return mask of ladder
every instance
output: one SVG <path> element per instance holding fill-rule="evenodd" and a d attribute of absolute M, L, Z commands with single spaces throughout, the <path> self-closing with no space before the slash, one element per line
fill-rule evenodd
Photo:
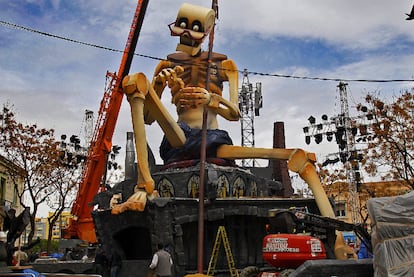
<path fill-rule="evenodd" d="M 236 269 L 227 234 L 224 226 L 219 226 L 217 233 L 210 260 L 207 273 L 208 276 L 214 276 L 215 269 L 220 248 L 222 241 L 226 253 L 227 261 L 231 277 L 239 277 L 239 275 L 237 269 Z"/>

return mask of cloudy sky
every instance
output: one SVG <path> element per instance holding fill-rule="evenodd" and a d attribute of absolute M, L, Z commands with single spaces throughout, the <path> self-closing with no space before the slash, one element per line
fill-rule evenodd
<path fill-rule="evenodd" d="M 330 152 L 337 151 L 335 143 L 306 144 L 302 128 L 308 124 L 307 118 L 311 115 L 319 119 L 323 113 L 331 117 L 340 114 L 339 94 L 337 90 L 338 81 L 312 80 L 271 76 L 278 75 L 340 79 L 388 80 L 397 79 L 410 80 L 414 78 L 414 21 L 406 21 L 404 13 L 410 12 L 414 1 L 398 0 L 389 1 L 383 0 L 347 1 L 339 0 L 219 0 L 219 19 L 217 23 L 214 51 L 226 54 L 235 61 L 240 71 L 248 69 L 250 83 L 261 82 L 264 101 L 260 116 L 255 118 L 255 143 L 257 147 L 272 147 L 273 122 L 280 121 L 285 123 L 286 143 L 287 148 L 299 147 L 317 153 L 321 159 Z M 13 103 L 19 121 L 37 124 L 42 127 L 55 129 L 57 138 L 64 134 L 84 136 L 84 111 L 88 109 L 97 112 L 103 95 L 106 71 L 118 71 L 121 53 L 88 46 L 10 27 L 14 24 L 61 37 L 123 51 L 136 6 L 136 0 L 74 0 L 70 1 L 50 0 L 0 0 L 0 103 Z M 185 1 L 177 0 L 150 0 L 136 51 L 140 56 L 135 56 L 130 73 L 142 71 L 151 77 L 158 60 L 144 57 L 164 58 L 168 54 L 174 52 L 178 41 L 176 37 L 171 37 L 167 25 L 174 21 L 179 7 Z M 352 115 L 355 106 L 367 92 L 378 92 L 382 97 L 390 98 L 405 89 L 413 87 L 414 82 L 349 82 L 348 91 L 349 108 Z M 126 132 L 132 130 L 128 102 L 124 99 L 112 143 L 125 147 Z M 147 128 L 149 143 L 156 155 L 162 134 L 159 127 L 155 124 Z M 219 125 L 229 131 L 236 145 L 241 143 L 241 123 L 229 123 L 222 120 Z M 186 2 L 211 7 L 211 1 L 188 0 Z M 163 99 L 166 105 L 171 106 L 169 96 L 166 92 Z"/>

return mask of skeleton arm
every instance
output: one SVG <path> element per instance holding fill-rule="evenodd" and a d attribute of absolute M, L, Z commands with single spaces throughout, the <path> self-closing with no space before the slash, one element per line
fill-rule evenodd
<path fill-rule="evenodd" d="M 229 85 L 229 98 L 230 102 L 237 106 L 238 106 L 238 74 L 237 67 L 233 61 L 231 60 L 226 60 L 222 62 L 222 68 L 228 79 Z"/>
<path fill-rule="evenodd" d="M 153 79 L 151 83 L 151 87 L 155 93 L 154 92 L 152 96 L 150 101 L 146 101 L 143 113 L 144 113 L 145 123 L 151 125 L 156 119 L 152 111 L 159 109 L 159 105 L 155 104 L 154 101 L 156 95 L 160 100 L 163 92 L 167 84 L 172 90 L 179 86 L 183 86 L 182 80 L 179 78 L 177 78 L 177 73 L 183 72 L 183 68 L 179 66 L 173 67 L 173 63 L 166 60 L 162 60 L 157 66 L 154 73 Z"/>
<path fill-rule="evenodd" d="M 163 80 L 159 78 L 159 74 L 165 69 L 170 68 L 174 67 L 173 66 L 172 62 L 166 60 L 162 60 L 157 66 L 154 72 L 152 83 L 153 84 L 151 84 L 157 94 L 159 98 L 161 98 L 163 91 L 167 85 L 166 80 Z"/>
<path fill-rule="evenodd" d="M 215 94 L 211 94 L 211 99 L 208 105 L 209 108 L 216 109 L 218 114 L 230 121 L 235 121 L 239 120 L 240 116 L 240 112 L 238 106 L 238 73 L 237 68 L 235 64 L 232 60 L 226 60 L 222 62 L 222 69 L 229 83 L 229 100 L 225 99 L 219 95 Z"/>

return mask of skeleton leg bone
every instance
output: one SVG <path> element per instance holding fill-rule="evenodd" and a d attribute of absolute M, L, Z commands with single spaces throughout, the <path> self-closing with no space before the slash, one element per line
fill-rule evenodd
<path fill-rule="evenodd" d="M 151 199 L 157 196 L 158 192 L 154 191 L 154 183 L 148 163 L 148 157 L 146 135 L 145 128 L 144 105 L 151 106 L 151 115 L 158 123 L 164 132 L 171 145 L 178 147 L 182 146 L 185 142 L 185 136 L 182 130 L 163 106 L 158 96 L 143 73 L 138 73 L 132 75 L 126 76 L 123 81 L 123 88 L 131 108 L 131 112 L 134 134 L 135 138 L 135 145 L 137 154 L 138 174 L 137 184 L 134 190 L 134 194 L 125 202 L 114 206 L 112 210 L 112 214 L 118 214 L 127 210 L 142 211 L 145 209 L 147 198 Z"/>
<path fill-rule="evenodd" d="M 307 152 L 301 149 L 275 149 L 255 148 L 227 145 L 221 145 L 217 151 L 217 156 L 221 158 L 234 159 L 257 158 L 272 159 L 287 160 L 289 170 L 298 173 L 303 180 L 308 184 L 313 193 L 314 197 L 322 216 L 333 218 L 335 218 L 335 214 L 327 196 L 321 184 L 314 165 L 316 161 L 315 154 Z M 337 231 L 337 237 L 335 245 L 335 254 L 338 259 L 357 259 L 356 255 L 352 248 L 347 245 L 344 240 L 341 232 Z"/>
<path fill-rule="evenodd" d="M 112 210 L 112 214 L 118 214 L 123 212 L 126 210 L 130 210 L 143 211 L 146 205 L 147 195 L 153 195 L 154 191 L 154 182 L 151 176 L 148 163 L 148 156 L 146 139 L 135 139 L 135 146 L 138 154 L 138 180 L 134 190 L 136 192 L 125 202 L 114 206 Z M 148 93 L 148 83 L 141 79 L 146 77 L 140 74 L 136 74 L 131 76 L 127 76 L 123 81 L 123 88 L 131 107 L 131 112 L 133 123 L 134 134 L 141 138 L 146 138 L 143 109 L 145 98 Z"/>

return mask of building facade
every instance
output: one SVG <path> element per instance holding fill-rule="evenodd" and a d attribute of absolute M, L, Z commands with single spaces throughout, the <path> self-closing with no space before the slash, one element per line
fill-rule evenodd
<path fill-rule="evenodd" d="M 48 218 L 37 218 L 35 219 L 36 229 L 34 237 L 38 237 L 41 239 L 47 239 L 48 237 L 48 233 L 50 228 L 52 228 L 52 240 L 58 240 L 62 238 L 61 233 L 62 235 L 62 230 L 68 228 L 70 220 L 73 217 L 69 211 L 63 211 L 59 219 L 54 226 L 50 226 L 48 220 Z M 53 214 L 53 212 L 49 212 L 47 217 L 51 217 Z"/>
<path fill-rule="evenodd" d="M 41 239 L 47 239 L 47 228 L 48 224 L 47 222 L 47 218 L 35 218 L 35 227 L 36 229 L 34 235 L 35 238 L 39 237 Z"/>
<path fill-rule="evenodd" d="M 52 234 L 52 238 L 53 240 L 57 240 L 62 238 L 62 230 L 68 228 L 70 220 L 72 217 L 71 213 L 68 211 L 63 211 L 60 216 L 59 219 L 54 226 L 49 226 L 49 224 L 47 224 L 47 231 L 48 233 L 49 228 L 52 228 L 53 229 Z M 53 215 L 53 212 L 49 212 L 49 217 Z M 47 233 L 46 234 L 47 237 Z"/>
<path fill-rule="evenodd" d="M 371 222 L 366 207 L 367 201 L 372 198 L 379 197 L 384 197 L 402 195 L 412 190 L 410 186 L 401 181 L 385 181 L 383 182 L 371 182 L 363 183 L 359 189 L 358 196 L 358 205 L 357 209 L 360 217 L 360 223 L 364 222 L 369 226 Z M 350 197 L 348 183 L 344 182 L 337 182 L 329 186 L 325 186 L 325 190 L 332 203 L 334 203 L 336 217 L 346 222 L 352 222 L 351 212 Z"/>
<path fill-rule="evenodd" d="M 19 191 L 22 192 L 24 188 L 25 171 L 20 167 L 11 161 L 4 157 L 5 156 L 0 155 L 0 204 L 2 209 L 8 209 L 12 208 L 16 210 L 16 216 L 22 212 L 23 208 L 20 203 L 19 195 Z M 3 217 L 0 217 L 0 225 L 2 229 L 3 223 Z"/>

